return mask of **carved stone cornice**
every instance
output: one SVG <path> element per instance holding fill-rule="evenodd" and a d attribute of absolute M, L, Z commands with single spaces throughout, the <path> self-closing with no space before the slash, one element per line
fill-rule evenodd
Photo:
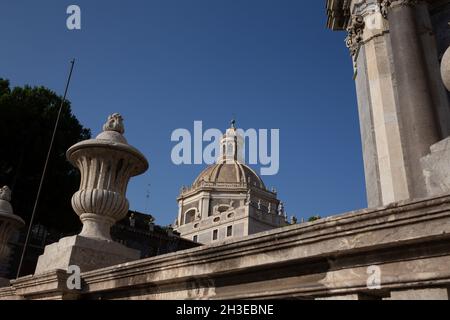
<path fill-rule="evenodd" d="M 327 27 L 333 30 L 345 30 L 346 26 L 347 26 L 350 19 L 350 6 L 351 0 L 327 0 L 326 9 L 328 18 L 327 19 Z"/>

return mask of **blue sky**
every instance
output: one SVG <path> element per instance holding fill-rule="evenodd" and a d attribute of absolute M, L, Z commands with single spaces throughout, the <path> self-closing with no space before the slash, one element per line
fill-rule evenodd
<path fill-rule="evenodd" d="M 108 114 L 119 112 L 124 116 L 128 141 L 146 155 L 150 163 L 149 171 L 131 181 L 128 191 L 131 209 L 152 213 L 160 224 L 170 224 L 177 215 L 176 198 L 181 186 L 190 184 L 205 166 L 199 165 L 173 166 L 170 156 L 174 144 L 170 139 L 172 131 L 178 128 L 193 130 L 194 120 L 201 120 L 205 128 L 226 129 L 232 116 L 236 116 L 239 128 L 280 128 L 280 170 L 278 175 L 263 177 L 266 185 L 276 187 L 289 215 L 306 218 L 317 214 L 325 216 L 365 207 L 366 201 L 357 109 L 350 57 L 344 43 L 344 34 L 326 30 L 325 1 L 269 0 L 135 0 L 124 1 L 46 0 L 40 1 L 0 0 L 0 29 L 2 33 L 0 56 L 0 77 L 8 78 L 13 85 L 44 85 L 62 95 L 70 58 L 75 57 L 77 61 L 69 94 L 74 112 L 84 126 L 91 128 L 94 135 L 98 134 Z M 66 8 L 71 4 L 79 4 L 82 14 L 82 30 L 70 32 L 66 27 Z M 146 200 L 147 188 L 151 197 Z"/>

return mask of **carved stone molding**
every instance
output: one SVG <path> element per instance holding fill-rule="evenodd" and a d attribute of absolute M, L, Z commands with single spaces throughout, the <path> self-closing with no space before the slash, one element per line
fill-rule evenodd
<path fill-rule="evenodd" d="M 328 18 L 327 21 L 327 27 L 333 30 L 345 30 L 346 27 L 350 18 L 350 12 L 349 7 L 350 9 L 351 0 L 327 0 L 326 9 Z"/>

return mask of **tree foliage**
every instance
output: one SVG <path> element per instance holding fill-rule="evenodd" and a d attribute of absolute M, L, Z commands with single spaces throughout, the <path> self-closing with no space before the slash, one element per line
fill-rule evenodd
<path fill-rule="evenodd" d="M 308 222 L 312 222 L 322 219 L 321 216 L 317 215 L 313 216 L 308 219 Z"/>
<path fill-rule="evenodd" d="M 12 190 L 14 211 L 28 222 L 32 211 L 58 111 L 62 98 L 52 91 L 44 87 L 18 87 L 11 89 L 9 81 L 0 78 L 0 186 L 9 185 Z M 79 172 L 66 160 L 65 153 L 68 148 L 79 141 L 90 138 L 90 131 L 82 126 L 71 111 L 70 102 L 66 101 L 63 106 L 61 117 L 43 188 L 35 222 L 64 233 L 76 232 L 81 226 L 78 217 L 74 214 L 70 204 L 71 197 L 78 188 L 79 184 Z"/>

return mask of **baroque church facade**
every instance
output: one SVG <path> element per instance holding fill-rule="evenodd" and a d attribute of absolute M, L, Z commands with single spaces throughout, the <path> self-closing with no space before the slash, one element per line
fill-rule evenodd
<path fill-rule="evenodd" d="M 220 142 L 220 154 L 215 164 L 209 166 L 201 172 L 190 188 L 183 187 L 181 193 L 177 199 L 179 207 L 178 216 L 174 224 L 174 229 L 183 237 L 203 244 L 207 244 L 222 240 L 238 238 L 265 231 L 289 225 L 282 202 L 278 199 L 276 191 L 267 189 L 263 181 L 254 170 L 245 164 L 243 147 L 244 141 L 232 121 L 231 127 L 226 132 Z"/>

